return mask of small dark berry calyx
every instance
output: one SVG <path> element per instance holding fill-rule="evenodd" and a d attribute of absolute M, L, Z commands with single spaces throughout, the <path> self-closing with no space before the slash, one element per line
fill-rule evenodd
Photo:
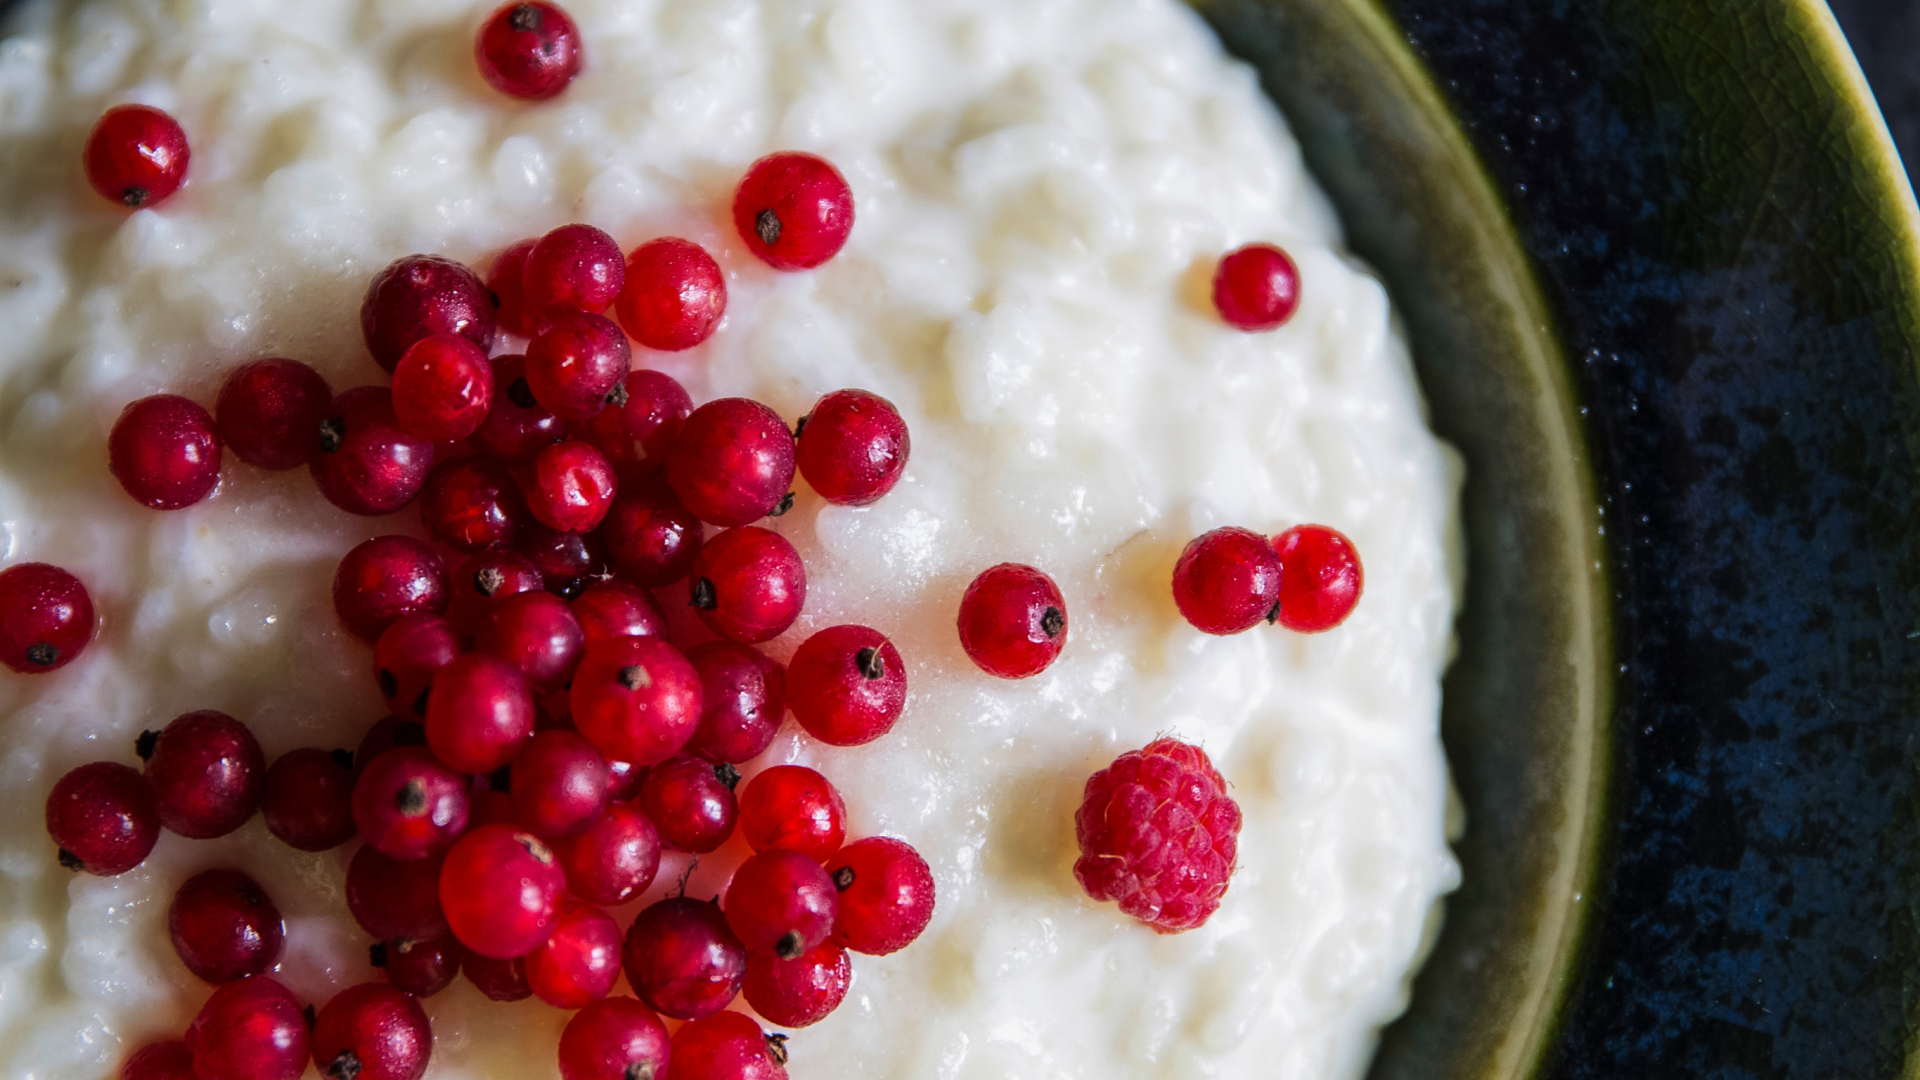
<path fill-rule="evenodd" d="M 707 611 L 714 610 L 717 606 L 717 595 L 713 583 L 705 577 L 701 577 L 694 580 L 691 587 L 690 603 L 698 610 Z"/>
<path fill-rule="evenodd" d="M 1065 615 L 1058 607 L 1048 606 L 1043 613 L 1041 620 L 1041 628 L 1049 639 L 1057 637 L 1065 628 Z"/>
<path fill-rule="evenodd" d="M 652 684 L 650 673 L 641 665 L 630 665 L 621 669 L 618 676 L 619 681 L 623 687 L 630 691 L 637 691 L 650 688 Z"/>
<path fill-rule="evenodd" d="M 805 952 L 805 938 L 798 930 L 792 930 L 780 938 L 775 946 L 775 953 L 782 960 L 792 960 L 797 958 Z"/>
<path fill-rule="evenodd" d="M 380 668 L 376 674 L 376 681 L 384 697 L 394 697 L 399 690 L 397 677 L 387 668 Z"/>
<path fill-rule="evenodd" d="M 309 1031 L 313 1029 L 317 1022 L 317 1015 L 315 1007 L 310 1003 L 302 1009 L 301 1014 Z"/>
<path fill-rule="evenodd" d="M 536 837 L 528 833 L 515 833 L 514 839 L 533 858 L 544 866 L 552 866 L 555 857 L 550 849 Z"/>
<path fill-rule="evenodd" d="M 856 668 L 865 679 L 871 681 L 883 678 L 886 673 L 884 662 L 878 649 L 871 647 L 866 647 L 859 650 L 855 655 Z"/>
<path fill-rule="evenodd" d="M 482 597 L 490 597 L 506 583 L 506 573 L 498 567 L 489 566 L 483 568 L 476 572 L 474 580 L 475 589 Z"/>
<path fill-rule="evenodd" d="M 784 1034 L 770 1033 L 765 1036 L 769 1054 L 778 1065 L 785 1066 L 789 1060 L 789 1052 L 786 1046 L 789 1036 Z"/>
<path fill-rule="evenodd" d="M 424 716 L 429 700 L 431 685 L 423 689 L 413 702 L 411 708 L 416 715 Z"/>
<path fill-rule="evenodd" d="M 501 792 L 509 792 L 511 788 L 511 765 L 506 765 L 491 773 L 488 778 L 490 788 L 494 791 Z"/>
<path fill-rule="evenodd" d="M 855 880 L 855 872 L 852 866 L 848 865 L 835 870 L 832 877 L 837 892 L 844 892 L 851 887 Z"/>
<path fill-rule="evenodd" d="M 346 432 L 345 420 L 339 417 L 329 417 L 320 423 L 318 433 L 318 446 L 321 451 L 327 453 L 337 452 L 344 443 Z"/>
<path fill-rule="evenodd" d="M 121 198 L 126 207 L 138 209 L 148 201 L 150 194 L 147 188 L 133 184 L 124 189 Z"/>
<path fill-rule="evenodd" d="M 531 409 L 536 407 L 537 402 L 526 379 L 522 377 L 514 380 L 507 388 L 507 397 L 517 406 L 523 409 Z"/>
<path fill-rule="evenodd" d="M 507 19 L 509 24 L 515 31 L 537 31 L 542 25 L 542 16 L 537 7 L 531 4 L 521 4 L 512 11 Z"/>
<path fill-rule="evenodd" d="M 768 517 L 782 517 L 791 510 L 795 501 L 795 493 L 789 490 L 773 508 L 768 511 Z"/>
<path fill-rule="evenodd" d="M 799 440 L 803 434 L 805 429 L 811 418 L 810 413 L 799 418 L 793 430 L 795 441 Z"/>
<path fill-rule="evenodd" d="M 727 787 L 729 791 L 735 790 L 741 778 L 739 771 L 730 763 L 722 762 L 714 768 L 716 778 Z"/>
<path fill-rule="evenodd" d="M 264 892 L 253 882 L 249 880 L 242 883 L 238 891 L 239 897 L 244 904 L 250 907 L 260 907 L 268 903 L 268 899 Z"/>
<path fill-rule="evenodd" d="M 375 942 L 369 948 L 369 963 L 376 968 L 386 968 L 388 961 L 387 946 L 385 942 Z"/>
<path fill-rule="evenodd" d="M 630 1064 L 624 1072 L 624 1080 L 655 1080 L 655 1071 L 652 1061 L 643 1061 Z"/>
<path fill-rule="evenodd" d="M 604 399 L 607 405 L 617 408 L 624 407 L 631 398 L 623 382 L 616 384 Z"/>
<path fill-rule="evenodd" d="M 591 576 L 582 576 L 563 580 L 555 591 L 562 599 L 570 601 L 576 599 L 597 579 Z"/>
<path fill-rule="evenodd" d="M 328 756 L 343 769 L 351 771 L 353 767 L 353 752 L 337 748 L 330 751 Z"/>
<path fill-rule="evenodd" d="M 149 729 L 142 732 L 136 739 L 135 746 L 136 754 L 142 761 L 150 760 L 160 735 L 160 731 Z"/>
<path fill-rule="evenodd" d="M 357 1055 L 350 1050 L 343 1050 L 323 1070 L 324 1074 L 334 1080 L 355 1080 L 362 1070 L 362 1064 Z"/>
<path fill-rule="evenodd" d="M 423 725 L 415 722 L 405 722 L 395 725 L 392 734 L 393 739 L 396 746 L 422 746 L 426 743 Z"/>
<path fill-rule="evenodd" d="M 497 311 L 503 305 L 498 292 L 490 288 L 488 288 L 487 293 L 490 306 Z"/>
<path fill-rule="evenodd" d="M 25 654 L 29 662 L 40 667 L 52 667 L 60 656 L 58 648 L 52 645 L 44 643 L 38 643 L 28 647 Z"/>
<path fill-rule="evenodd" d="M 427 805 L 427 796 L 424 782 L 418 779 L 412 779 L 396 794 L 395 805 L 400 813 L 408 817 L 415 817 L 425 812 Z"/>
<path fill-rule="evenodd" d="M 1277 623 L 1281 608 L 1281 604 L 1277 601 L 1269 610 L 1265 617 L 1265 621 L 1270 625 Z"/>
<path fill-rule="evenodd" d="M 769 246 L 777 244 L 782 234 L 782 225 L 777 215 L 772 208 L 760 210 L 755 219 L 755 232 L 762 241 Z"/>
<path fill-rule="evenodd" d="M 71 871 L 81 871 L 84 867 L 84 863 L 79 857 L 69 850 L 63 847 L 58 850 L 57 858 L 59 865 Z"/>

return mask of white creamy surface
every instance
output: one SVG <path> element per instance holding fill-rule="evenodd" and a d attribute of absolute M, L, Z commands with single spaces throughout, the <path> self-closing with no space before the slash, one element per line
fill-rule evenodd
<path fill-rule="evenodd" d="M 383 379 L 361 346 L 356 308 L 369 276 L 395 256 L 429 250 L 479 264 L 505 244 L 575 219 L 608 229 L 628 249 L 657 234 L 687 235 L 715 251 L 733 290 L 726 324 L 691 354 L 637 357 L 682 377 L 697 398 L 749 393 L 796 420 L 823 391 L 864 386 L 894 400 L 912 427 L 913 460 L 899 489 L 870 509 L 827 508 L 809 491 L 777 526 L 807 558 L 811 593 L 800 625 L 769 647 L 781 660 L 813 629 L 858 620 L 891 634 L 910 665 L 911 703 L 892 735 L 863 749 L 827 750 L 789 728 L 763 760 L 816 764 L 846 793 L 854 835 L 901 835 L 932 862 L 941 897 L 930 931 L 902 954 L 854 958 L 855 985 L 840 1012 L 793 1038 L 795 1078 L 1347 1078 L 1364 1070 L 1377 1026 L 1397 1014 L 1435 902 L 1459 881 L 1446 841 L 1448 782 L 1436 722 L 1460 574 L 1456 458 L 1434 438 L 1381 285 L 1337 250 L 1338 226 L 1255 79 L 1175 0 L 573 0 L 588 70 L 554 103 L 518 105 L 491 93 L 472 70 L 471 35 L 490 5 L 463 0 L 27 0 L 0 52 L 0 558 L 64 564 L 90 586 L 104 629 L 85 657 L 51 677 L 0 676 L 0 1075 L 41 1080 L 108 1076 L 133 1045 L 178 1034 L 208 993 L 174 957 L 164 927 L 171 891 L 196 870 L 231 863 L 255 873 L 288 917 L 284 981 L 313 1001 L 375 974 L 340 899 L 344 853 L 294 854 L 253 823 L 217 842 L 165 837 L 143 868 L 109 880 L 59 870 L 40 821 L 44 794 L 65 769 L 102 757 L 132 763 L 133 736 L 190 708 L 222 708 L 252 725 L 270 757 L 300 745 L 353 746 L 380 711 L 367 648 L 336 629 L 327 593 L 338 556 L 365 536 L 419 529 L 412 507 L 387 520 L 353 519 L 320 500 L 304 470 L 270 475 L 229 459 L 216 496 L 183 512 L 152 513 L 123 496 L 106 470 L 105 433 L 127 400 L 164 389 L 210 404 L 224 370 L 264 354 L 313 363 L 338 389 Z M 1202 743 L 1246 810 L 1240 865 L 1221 911 L 1200 931 L 1162 938 L 1078 891 L 1071 816 L 1088 773 L 1163 732 Z M 1348 624 L 1311 639 L 1270 628 L 1216 640 L 1180 621 L 1167 582 L 1183 542 L 1217 524 L 1277 530 L 1307 520 L 1342 528 L 1364 555 L 1368 590 Z M 848 249 L 818 272 L 781 276 L 753 261 L 726 221 L 732 186 L 749 161 L 779 147 L 824 153 L 852 182 L 859 217 Z M 979 569 L 1009 559 L 1047 569 L 1067 595 L 1072 639 L 1056 667 L 1023 683 L 994 681 L 968 664 L 952 627 L 959 594 Z M 493 1005 L 463 982 L 427 1003 L 438 1038 L 430 1077 L 550 1078 L 563 1014 L 535 1001 Z M 99 112 L 127 100 L 168 108 L 193 141 L 190 184 L 158 209 L 127 214 L 86 187 L 79 148 Z M 1232 332 L 1208 311 L 1204 286 L 1220 253 L 1254 239 L 1286 245 L 1306 283 L 1298 317 L 1269 335 Z M 720 887 L 713 864 L 694 876 L 696 895 Z"/>

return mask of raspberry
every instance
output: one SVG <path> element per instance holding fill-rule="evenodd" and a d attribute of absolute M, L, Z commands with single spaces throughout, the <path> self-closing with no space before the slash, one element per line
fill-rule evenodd
<path fill-rule="evenodd" d="M 1171 738 L 1159 738 L 1140 751 L 1127 752 L 1088 779 L 1083 803 L 1076 815 L 1076 832 L 1082 854 L 1074 866 L 1075 876 L 1092 899 L 1119 901 L 1122 911 L 1146 922 L 1159 933 L 1175 933 L 1201 926 L 1219 906 L 1234 866 L 1242 814 L 1203 749 Z"/>

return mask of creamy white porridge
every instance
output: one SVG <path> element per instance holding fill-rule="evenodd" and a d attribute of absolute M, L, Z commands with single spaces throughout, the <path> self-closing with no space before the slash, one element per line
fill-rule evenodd
<path fill-rule="evenodd" d="M 366 536 L 419 529 L 416 513 L 354 519 L 321 501 L 304 470 L 271 475 L 229 459 L 214 498 L 172 514 L 136 506 L 106 472 L 105 432 L 127 400 L 165 389 L 209 403 L 226 368 L 268 354 L 312 363 L 339 389 L 383 380 L 359 341 L 358 300 L 371 274 L 397 255 L 426 250 L 477 263 L 508 243 L 576 219 L 608 229 L 627 249 L 655 235 L 686 235 L 713 250 L 730 278 L 731 311 L 713 339 L 686 355 L 637 357 L 682 379 L 697 398 L 750 394 L 795 420 L 821 392 L 856 385 L 891 398 L 911 425 L 914 456 L 901 486 L 871 509 L 828 508 L 808 491 L 777 526 L 808 560 L 807 612 L 769 651 L 782 660 L 813 629 L 862 621 L 891 635 L 910 665 L 911 701 L 893 735 L 858 750 L 828 750 L 789 729 L 756 764 L 815 764 L 847 794 L 853 835 L 898 834 L 929 858 L 941 892 L 932 928 L 904 953 L 854 959 L 854 987 L 838 1013 L 792 1039 L 794 1077 L 1356 1077 L 1380 1026 L 1399 1012 L 1438 899 L 1459 881 L 1446 841 L 1448 782 L 1436 724 L 1460 575 L 1456 458 L 1433 437 L 1382 287 L 1338 250 L 1338 226 L 1256 81 L 1174 0 L 573 0 L 588 68 L 556 102 L 522 106 L 490 92 L 472 69 L 471 33 L 489 7 L 462 0 L 28 0 L 9 17 L 0 66 L 0 557 L 63 564 L 90 586 L 103 629 L 85 657 L 50 677 L 0 679 L 0 1074 L 46 1080 L 108 1076 L 144 1040 L 176 1036 L 209 993 L 175 958 L 164 925 L 172 890 L 198 869 L 234 864 L 256 875 L 288 918 L 282 981 L 313 1002 L 376 975 L 340 898 L 346 853 L 295 854 L 254 823 L 216 842 L 165 836 L 143 867 L 112 879 L 60 870 L 39 816 L 46 791 L 67 768 L 101 757 L 133 764 L 133 736 L 188 709 L 219 708 L 251 724 L 270 758 L 300 745 L 352 746 L 381 711 L 366 647 L 336 628 L 327 593 L 338 556 Z M 1203 744 L 1247 814 L 1239 868 L 1221 911 L 1201 930 L 1166 938 L 1083 896 L 1072 878 L 1072 812 L 1087 774 L 1163 732 Z M 1315 638 L 1269 629 L 1210 639 L 1180 621 L 1167 582 L 1184 541 L 1222 523 L 1275 531 L 1308 520 L 1343 529 L 1366 559 L 1367 593 L 1350 622 Z M 816 272 L 778 275 L 747 254 L 726 216 L 732 186 L 748 161 L 780 148 L 809 149 L 838 163 L 856 192 L 858 221 L 846 251 Z M 1008 559 L 1041 566 L 1062 585 L 1074 621 L 1066 654 L 1041 677 L 1010 684 L 980 674 L 960 651 L 952 623 L 960 592 L 979 569 Z M 101 201 L 81 178 L 80 145 L 102 109 L 128 100 L 169 109 L 193 140 L 189 185 L 157 209 L 130 213 Z M 463 981 L 426 1003 L 438 1036 L 430 1077 L 552 1077 L 562 1013 L 539 1003 L 492 1004 Z M 1203 286 L 1221 252 L 1256 239 L 1285 245 L 1306 283 L 1299 315 L 1273 334 L 1239 334 L 1208 311 Z M 696 896 L 722 884 L 712 865 L 693 875 Z"/>

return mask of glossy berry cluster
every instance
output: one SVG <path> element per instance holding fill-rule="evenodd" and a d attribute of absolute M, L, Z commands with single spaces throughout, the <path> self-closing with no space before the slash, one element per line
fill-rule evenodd
<path fill-rule="evenodd" d="M 1357 552 L 1348 537 L 1326 526 L 1301 524 L 1269 540 L 1255 532 L 1237 527 L 1218 528 L 1196 538 L 1185 547 L 1173 571 L 1172 588 L 1175 604 L 1189 623 L 1208 634 L 1229 635 L 1247 630 L 1264 620 L 1304 634 L 1330 630 L 1348 617 L 1360 599 L 1364 576 Z"/>
<path fill-rule="evenodd" d="M 1127 752 L 1088 779 L 1074 824 L 1081 854 L 1074 867 L 1075 877 L 1093 900 L 1118 902 L 1121 910 L 1165 934 L 1199 927 L 1218 908 L 1234 866 L 1242 814 L 1203 749 L 1169 738 L 1160 738 L 1138 751 Z"/>

